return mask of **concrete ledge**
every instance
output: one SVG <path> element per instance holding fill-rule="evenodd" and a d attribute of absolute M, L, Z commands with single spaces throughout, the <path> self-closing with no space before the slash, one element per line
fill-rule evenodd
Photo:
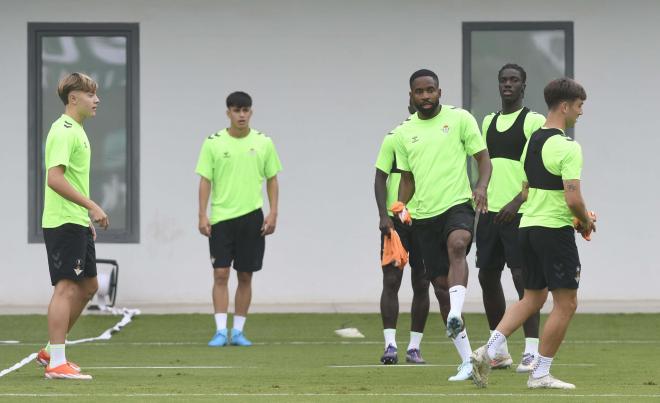
<path fill-rule="evenodd" d="M 379 312 L 378 302 L 328 302 L 324 303 L 296 303 L 264 304 L 256 303 L 252 305 L 250 312 L 255 313 L 375 313 Z M 585 300 L 578 303 L 578 313 L 660 313 L 660 300 Z M 153 304 L 135 301 L 119 302 L 118 307 L 140 308 L 144 314 L 191 313 L 212 313 L 211 301 L 207 303 Z M 46 314 L 47 306 L 0 305 L 0 315 L 13 314 L 17 315 L 28 314 Z M 483 313 L 483 307 L 480 301 L 466 301 L 463 312 L 470 313 Z M 400 303 L 400 312 L 410 312 L 410 303 Z M 431 301 L 431 308 L 433 312 L 438 311 L 437 302 Z M 546 313 L 550 311 L 553 304 L 547 303 L 542 312 Z"/>

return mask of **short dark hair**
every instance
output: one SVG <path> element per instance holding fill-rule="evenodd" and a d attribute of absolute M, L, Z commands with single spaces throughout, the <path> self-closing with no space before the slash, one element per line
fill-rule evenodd
<path fill-rule="evenodd" d="M 230 94 L 229 95 L 226 100 L 226 104 L 227 108 L 236 107 L 240 108 L 247 107 L 252 107 L 252 99 L 249 94 L 241 91 L 237 91 Z"/>
<path fill-rule="evenodd" d="M 526 81 L 526 72 L 520 65 L 513 63 L 508 63 L 503 66 L 500 69 L 498 73 L 498 80 L 504 70 L 507 69 L 512 69 L 516 70 L 520 73 L 522 81 L 524 84 Z"/>
<path fill-rule="evenodd" d="M 410 87 L 412 90 L 412 85 L 414 80 L 420 77 L 429 77 L 433 78 L 436 85 L 437 86 L 439 86 L 439 81 L 438 77 L 433 71 L 426 69 L 421 69 L 416 71 L 410 76 L 409 83 Z"/>
<path fill-rule="evenodd" d="M 587 99 L 587 95 L 585 90 L 581 85 L 571 78 L 560 78 L 552 81 L 545 86 L 544 91 L 544 95 L 545 101 L 549 109 L 552 109 L 564 101 L 573 101 L 577 99 L 583 100 L 583 101 Z"/>

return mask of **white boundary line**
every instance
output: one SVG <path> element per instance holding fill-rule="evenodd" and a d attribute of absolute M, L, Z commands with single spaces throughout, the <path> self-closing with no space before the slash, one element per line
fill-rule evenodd
<path fill-rule="evenodd" d="M 225 366 L 100 366 L 90 367 L 86 366 L 85 369 L 244 369 L 242 368 L 251 369 L 258 367 L 247 367 Z"/>
<path fill-rule="evenodd" d="M 659 398 L 660 394 L 574 394 L 564 393 L 560 394 L 550 393 L 393 393 L 389 394 L 385 393 L 127 393 L 123 394 L 115 393 L 99 393 L 89 394 L 67 393 L 58 394 L 56 393 L 0 393 L 0 397 L 178 397 L 182 398 L 189 397 L 321 397 L 325 396 L 330 397 L 443 397 L 541 397 L 545 399 L 560 397 L 568 397 L 575 398 L 584 397 L 615 398 Z"/>
<path fill-rule="evenodd" d="M 363 365 L 331 365 L 326 368 L 408 368 L 412 367 L 416 368 L 433 367 L 457 367 L 457 364 L 404 364 L 394 365 L 372 364 L 365 364 Z M 589 363 L 553 363 L 553 366 L 583 367 L 595 367 L 597 364 Z"/>
<path fill-rule="evenodd" d="M 289 342 L 254 342 L 253 345 L 260 346 L 287 345 L 382 345 L 383 341 L 291 341 Z M 637 345 L 660 344 L 660 340 L 564 340 L 561 344 L 624 344 Z M 191 345 L 192 346 L 206 346 L 206 342 L 176 342 L 165 341 L 161 342 L 113 342 L 112 346 L 124 345 L 145 346 Z M 44 343 L 24 343 L 2 344 L 0 342 L 0 347 L 23 346 L 42 346 Z M 423 344 L 437 345 L 454 344 L 450 341 L 424 341 Z M 104 343 L 88 342 L 88 346 L 107 346 L 110 344 Z M 508 345 L 524 344 L 524 341 L 507 341 Z M 83 342 L 79 340 L 67 341 L 67 344 L 75 344 Z M 485 340 L 472 341 L 476 344 L 482 344 L 486 342 Z M 99 338 L 83 339 L 84 340 L 107 340 Z"/>
<path fill-rule="evenodd" d="M 71 341 L 66 340 L 66 344 L 77 344 L 100 340 L 109 340 L 114 333 L 121 331 L 122 328 L 132 321 L 132 317 L 140 314 L 140 309 L 131 309 L 125 308 L 119 309 L 105 306 L 101 306 L 100 310 L 112 313 L 114 315 L 123 314 L 123 318 L 112 327 L 104 331 L 101 335 L 91 338 L 80 339 Z M 0 371 L 0 378 L 28 364 L 37 357 L 37 353 L 32 353 L 14 365 L 4 370 Z M 29 344 L 11 344 L 9 345 L 27 345 Z"/>

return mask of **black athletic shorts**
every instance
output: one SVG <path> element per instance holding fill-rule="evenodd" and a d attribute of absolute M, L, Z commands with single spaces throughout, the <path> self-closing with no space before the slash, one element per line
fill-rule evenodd
<path fill-rule="evenodd" d="M 55 228 L 43 228 L 44 239 L 48 258 L 48 262 L 51 280 L 51 283 L 54 287 L 60 279 L 67 279 L 78 281 L 84 278 L 92 278 L 97 276 L 95 246 L 92 231 L 89 227 L 71 223 L 67 223 Z"/>
<path fill-rule="evenodd" d="M 451 232 L 461 229 L 469 231 L 473 236 L 474 218 L 475 212 L 470 202 L 454 206 L 438 216 L 424 219 L 413 220 L 413 228 L 418 238 L 421 247 L 423 260 L 428 278 L 433 279 L 439 276 L 447 276 L 449 271 L 449 261 L 447 247 L 447 241 Z M 466 256 L 469 252 L 471 247 L 471 239 L 466 250 Z"/>
<path fill-rule="evenodd" d="M 519 237 L 522 254 L 525 277 L 525 289 L 540 290 L 546 287 L 550 290 L 559 289 L 578 289 L 581 267 L 577 247 L 575 241 L 575 231 L 573 227 L 569 226 L 558 228 L 551 228 L 535 226 L 519 228 Z"/>
<path fill-rule="evenodd" d="M 245 215 L 216 223 L 212 227 L 209 239 L 210 257 L 213 268 L 227 268 L 233 266 L 235 270 L 242 272 L 253 272 L 261 270 L 262 266 L 265 248 L 265 237 L 261 235 L 261 230 L 264 220 L 262 209 L 257 209 Z"/>
<path fill-rule="evenodd" d="M 497 212 L 489 212 L 485 214 L 480 214 L 479 221 L 477 225 L 476 242 L 476 266 L 483 270 L 496 270 L 501 271 L 505 264 L 510 268 L 522 268 L 522 259 L 518 236 L 518 230 L 522 214 L 517 214 L 511 222 L 505 224 L 493 222 Z"/>
<path fill-rule="evenodd" d="M 415 233 L 412 228 L 412 226 L 401 223 L 397 218 L 391 217 L 394 224 L 394 228 L 397 232 L 401 240 L 402 244 L 409 254 L 409 265 L 413 271 L 420 270 L 424 270 L 424 266 L 419 242 Z M 380 255 L 382 260 L 384 244 L 384 236 L 381 232 L 381 250 Z"/>

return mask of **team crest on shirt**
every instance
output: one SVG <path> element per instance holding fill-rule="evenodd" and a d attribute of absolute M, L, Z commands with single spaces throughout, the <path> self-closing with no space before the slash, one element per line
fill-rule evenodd
<path fill-rule="evenodd" d="M 442 131 L 444 134 L 448 134 L 449 132 L 449 127 L 448 125 L 444 125 L 442 129 Z"/>
<path fill-rule="evenodd" d="M 215 258 L 214 256 L 210 256 L 211 263 L 214 264 L 215 262 Z"/>
<path fill-rule="evenodd" d="M 82 267 L 81 269 L 82 263 L 81 259 L 77 259 L 75 263 L 74 271 L 78 277 L 82 272 Z"/>
<path fill-rule="evenodd" d="M 576 271 L 575 280 L 578 285 L 580 280 L 581 266 L 577 266 Z"/>

